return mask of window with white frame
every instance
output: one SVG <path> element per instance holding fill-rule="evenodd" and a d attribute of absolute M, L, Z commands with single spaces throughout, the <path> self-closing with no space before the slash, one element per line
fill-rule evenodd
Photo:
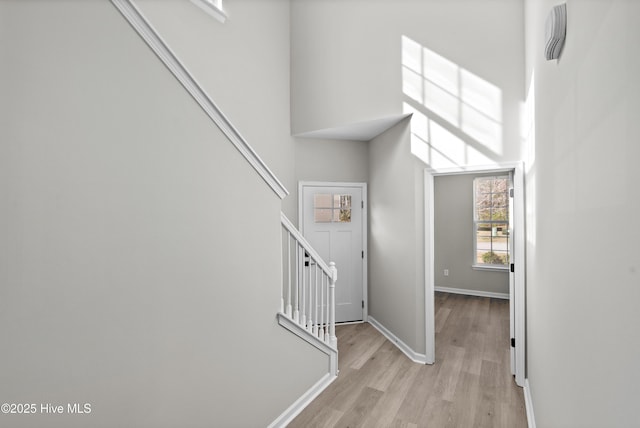
<path fill-rule="evenodd" d="M 479 267 L 507 268 L 510 260 L 509 249 L 509 175 L 491 176 L 475 177 L 474 182 L 474 257 L 473 265 Z"/>
<path fill-rule="evenodd" d="M 223 23 L 226 21 L 227 16 L 223 9 L 223 0 L 191 0 L 191 2 L 199 7 L 204 11 L 218 20 Z"/>

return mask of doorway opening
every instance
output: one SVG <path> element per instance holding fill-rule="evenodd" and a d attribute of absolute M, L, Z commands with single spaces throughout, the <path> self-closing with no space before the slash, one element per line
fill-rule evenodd
<path fill-rule="evenodd" d="M 524 185 L 522 165 L 518 163 L 476 168 L 437 170 L 425 170 L 425 250 L 426 264 L 425 268 L 426 290 L 425 295 L 427 356 L 435 362 L 435 321 L 434 294 L 436 290 L 436 279 L 438 275 L 448 273 L 440 266 L 436 266 L 435 241 L 435 178 L 440 176 L 469 175 L 496 177 L 508 175 L 510 179 L 508 206 L 509 216 L 507 231 L 496 214 L 495 225 L 490 222 L 480 222 L 474 217 L 474 243 L 473 253 L 476 258 L 474 269 L 499 269 L 508 273 L 509 279 L 508 292 L 510 319 L 510 330 L 511 370 L 517 385 L 524 386 L 525 356 L 525 343 L 524 312 L 525 308 L 524 281 L 525 264 L 524 251 Z M 488 293 L 487 297 L 499 297 Z M 493 197 L 492 192 L 488 191 L 489 197 Z"/>

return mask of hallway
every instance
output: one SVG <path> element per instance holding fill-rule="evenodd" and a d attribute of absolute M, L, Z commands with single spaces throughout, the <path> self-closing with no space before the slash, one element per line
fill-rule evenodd
<path fill-rule="evenodd" d="M 415 364 L 368 323 L 341 326 L 337 327 L 340 373 L 338 379 L 331 385 L 292 422 L 288 427 L 482 427 L 527 427 L 523 391 L 516 386 L 510 373 L 509 340 L 509 301 L 437 292 L 435 296 L 436 365 Z"/>

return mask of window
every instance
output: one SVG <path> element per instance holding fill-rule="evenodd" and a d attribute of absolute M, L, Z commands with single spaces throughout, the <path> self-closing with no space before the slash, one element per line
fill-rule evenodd
<path fill-rule="evenodd" d="M 478 177 L 474 179 L 474 266 L 483 267 L 506 268 L 509 262 L 509 175 L 497 176 Z"/>
<path fill-rule="evenodd" d="M 222 23 L 224 23 L 227 17 L 227 16 L 223 9 L 222 0 L 191 0 L 194 4 L 210 15 L 218 20 Z"/>
<path fill-rule="evenodd" d="M 314 220 L 316 223 L 329 222 L 339 222 L 346 223 L 351 222 L 351 195 L 329 194 L 314 194 Z"/>

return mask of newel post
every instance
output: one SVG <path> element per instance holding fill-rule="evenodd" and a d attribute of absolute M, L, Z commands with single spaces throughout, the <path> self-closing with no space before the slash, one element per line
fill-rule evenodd
<path fill-rule="evenodd" d="M 330 335 L 330 342 L 329 342 L 332 347 L 337 347 L 337 338 L 335 332 L 335 284 L 337 280 L 337 269 L 334 262 L 330 262 L 330 274 L 331 272 L 329 287 L 330 317 L 329 321 Z"/>

